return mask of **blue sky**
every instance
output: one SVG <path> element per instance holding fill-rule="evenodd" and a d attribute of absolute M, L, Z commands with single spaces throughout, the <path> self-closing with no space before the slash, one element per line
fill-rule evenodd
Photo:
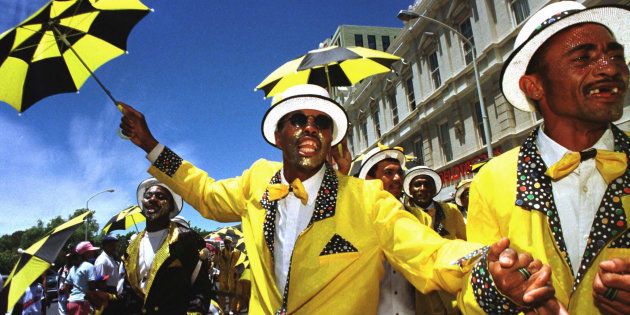
<path fill-rule="evenodd" d="M 261 91 L 254 92 L 254 87 L 280 65 L 305 53 L 333 34 L 339 24 L 401 27 L 403 23 L 396 19 L 397 12 L 411 4 L 413 0 L 287 1 L 144 0 L 145 5 L 155 9 L 133 29 L 128 42 L 129 53 L 105 64 L 95 72 L 116 98 L 134 106 L 144 113 L 156 138 L 217 179 L 237 176 L 258 158 L 281 160 L 280 152 L 265 142 L 260 131 L 260 122 L 270 102 L 264 99 Z M 120 114 L 93 79 L 88 79 L 79 93 L 61 94 L 45 98 L 20 115 L 8 104 L 0 102 L 0 215 L 0 235 L 34 225 L 37 219 L 47 220 L 58 215 L 66 216 L 75 209 L 85 207 L 86 200 L 95 193 L 111 187 L 117 191 L 100 195 L 91 200 L 89 206 L 96 211 L 96 219 L 102 224 L 114 214 L 135 202 L 135 192 L 138 183 L 149 176 L 145 171 L 149 165 L 142 150 L 116 136 Z M 0 0 L 0 33 L 16 25 L 47 2 L 39 0 Z M 207 229 L 216 228 L 219 223 L 202 218 L 187 204 L 181 213 L 195 225 Z"/>

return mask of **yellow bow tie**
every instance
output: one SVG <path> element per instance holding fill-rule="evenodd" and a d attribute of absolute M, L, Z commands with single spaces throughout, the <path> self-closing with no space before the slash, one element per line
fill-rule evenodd
<path fill-rule="evenodd" d="M 558 180 L 569 174 L 578 167 L 581 161 L 587 160 L 594 157 L 596 161 L 596 166 L 599 172 L 606 182 L 609 184 L 615 179 L 622 175 L 625 171 L 627 166 L 627 158 L 626 153 L 603 150 L 590 149 L 582 152 L 570 152 L 566 154 L 559 161 L 548 168 L 545 174 L 554 180 Z"/>
<path fill-rule="evenodd" d="M 291 190 L 295 196 L 300 199 L 303 205 L 306 205 L 308 200 L 308 194 L 305 189 L 300 179 L 296 178 L 290 185 L 280 184 L 270 184 L 268 187 L 269 194 L 268 195 L 268 200 L 273 201 L 278 200 L 286 197 Z"/>

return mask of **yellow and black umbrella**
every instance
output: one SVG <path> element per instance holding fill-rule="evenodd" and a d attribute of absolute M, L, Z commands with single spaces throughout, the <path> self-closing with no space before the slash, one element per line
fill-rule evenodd
<path fill-rule="evenodd" d="M 146 221 L 146 217 L 142 214 L 142 210 L 137 206 L 130 206 L 119 213 L 114 216 L 107 222 L 102 230 L 103 234 L 107 234 L 114 230 L 125 230 L 129 229 L 133 224 L 138 232 L 137 223 Z"/>
<path fill-rule="evenodd" d="M 236 266 L 239 276 L 241 276 L 245 270 L 249 267 L 249 262 L 243 235 L 240 224 L 235 226 L 231 226 L 225 227 L 210 233 L 205 237 L 206 242 L 223 244 L 225 239 L 228 235 L 231 238 L 235 248 L 239 250 L 241 254 L 235 266 Z"/>
<path fill-rule="evenodd" d="M 21 113 L 43 98 L 53 94 L 78 91 L 92 72 L 106 62 L 126 52 L 127 38 L 131 30 L 150 10 L 138 0 L 53 0 L 16 27 L 7 31 L 0 36 L 0 100 L 6 102 Z M 115 99 L 99 80 L 94 78 L 115 104 Z"/>
<path fill-rule="evenodd" d="M 380 51 L 362 47 L 345 47 L 332 46 L 309 51 L 306 55 L 286 63 L 267 76 L 256 88 L 264 91 L 266 97 L 274 96 L 292 86 L 309 83 L 319 85 L 329 89 L 334 86 L 351 86 L 372 75 L 389 72 L 392 64 L 400 59 L 400 57 Z"/>
<path fill-rule="evenodd" d="M 22 296 L 28 286 L 48 269 L 58 256 L 59 252 L 76 229 L 83 224 L 86 217 L 91 211 L 86 212 L 58 226 L 41 239 L 22 252 L 17 262 L 3 286 L 0 301 L 0 314 L 4 314 L 13 308 L 15 304 Z"/>

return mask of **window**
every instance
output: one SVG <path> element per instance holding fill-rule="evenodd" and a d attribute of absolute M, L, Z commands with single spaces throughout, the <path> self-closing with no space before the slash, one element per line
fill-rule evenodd
<path fill-rule="evenodd" d="M 371 49 L 376 49 L 376 39 L 375 35 L 368 35 L 368 47 Z"/>
<path fill-rule="evenodd" d="M 439 125 L 439 131 L 442 144 L 441 146 L 442 148 L 442 152 L 446 162 L 450 161 L 453 158 L 449 131 L 448 122 Z"/>
<path fill-rule="evenodd" d="M 474 45 L 474 38 L 470 18 L 468 18 L 459 25 L 460 33 Z M 473 48 L 469 44 L 462 40 L 465 60 L 466 64 L 470 64 L 473 60 Z"/>
<path fill-rule="evenodd" d="M 407 100 L 410 111 L 412 111 L 416 109 L 415 95 L 414 93 L 413 82 L 411 75 L 406 79 L 405 86 L 405 91 L 407 96 Z"/>
<path fill-rule="evenodd" d="M 482 140 L 482 144 L 486 146 L 485 131 L 483 122 L 483 118 L 481 112 L 480 104 L 481 103 L 477 102 L 475 104 L 475 108 L 476 124 L 479 135 Z"/>
<path fill-rule="evenodd" d="M 416 138 L 413 141 L 413 151 L 414 155 L 416 158 L 416 162 L 420 165 L 424 165 L 424 161 L 423 160 L 424 156 L 423 149 L 423 142 L 422 135 L 418 134 Z"/>
<path fill-rule="evenodd" d="M 527 0 L 511 0 L 511 6 L 516 22 L 516 24 L 519 24 L 527 18 L 530 14 L 530 10 L 529 5 Z"/>
<path fill-rule="evenodd" d="M 388 36 L 382 36 L 382 43 L 383 51 L 387 51 L 388 47 L 390 46 L 390 37 Z"/>
<path fill-rule="evenodd" d="M 434 87 L 436 90 L 441 84 L 441 80 L 439 70 L 439 65 L 437 55 L 437 51 L 436 51 L 429 55 L 429 63 L 432 81 L 433 81 Z"/>
<path fill-rule="evenodd" d="M 360 127 L 361 129 L 361 134 L 362 140 L 361 138 L 362 143 L 366 148 L 368 145 L 367 126 L 367 121 L 365 120 L 363 121 L 362 122 Z"/>
<path fill-rule="evenodd" d="M 372 106 L 372 119 L 374 127 L 375 135 L 376 133 L 376 138 L 380 138 L 381 136 L 381 131 L 379 117 L 379 109 L 378 105 L 374 104 Z"/>
<path fill-rule="evenodd" d="M 391 111 L 393 125 L 397 125 L 399 122 L 398 109 L 395 94 L 393 90 L 388 93 L 388 100 Z"/>
<path fill-rule="evenodd" d="M 363 47 L 363 38 L 362 34 L 356 34 L 354 35 L 355 39 L 355 46 L 358 46 Z"/>

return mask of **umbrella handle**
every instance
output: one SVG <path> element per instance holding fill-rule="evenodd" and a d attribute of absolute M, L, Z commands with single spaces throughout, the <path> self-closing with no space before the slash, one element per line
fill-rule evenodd
<path fill-rule="evenodd" d="M 53 26 L 54 31 L 58 34 L 58 39 L 64 43 L 72 52 L 95 80 L 102 89 L 112 101 L 119 111 L 123 112 L 122 107 L 118 103 L 112 94 L 104 85 L 100 80 L 79 55 L 74 49 L 67 39 L 64 34 L 59 31 L 56 26 Z M 119 127 L 117 133 L 120 138 L 125 140 L 129 140 L 128 136 L 123 135 Z"/>

